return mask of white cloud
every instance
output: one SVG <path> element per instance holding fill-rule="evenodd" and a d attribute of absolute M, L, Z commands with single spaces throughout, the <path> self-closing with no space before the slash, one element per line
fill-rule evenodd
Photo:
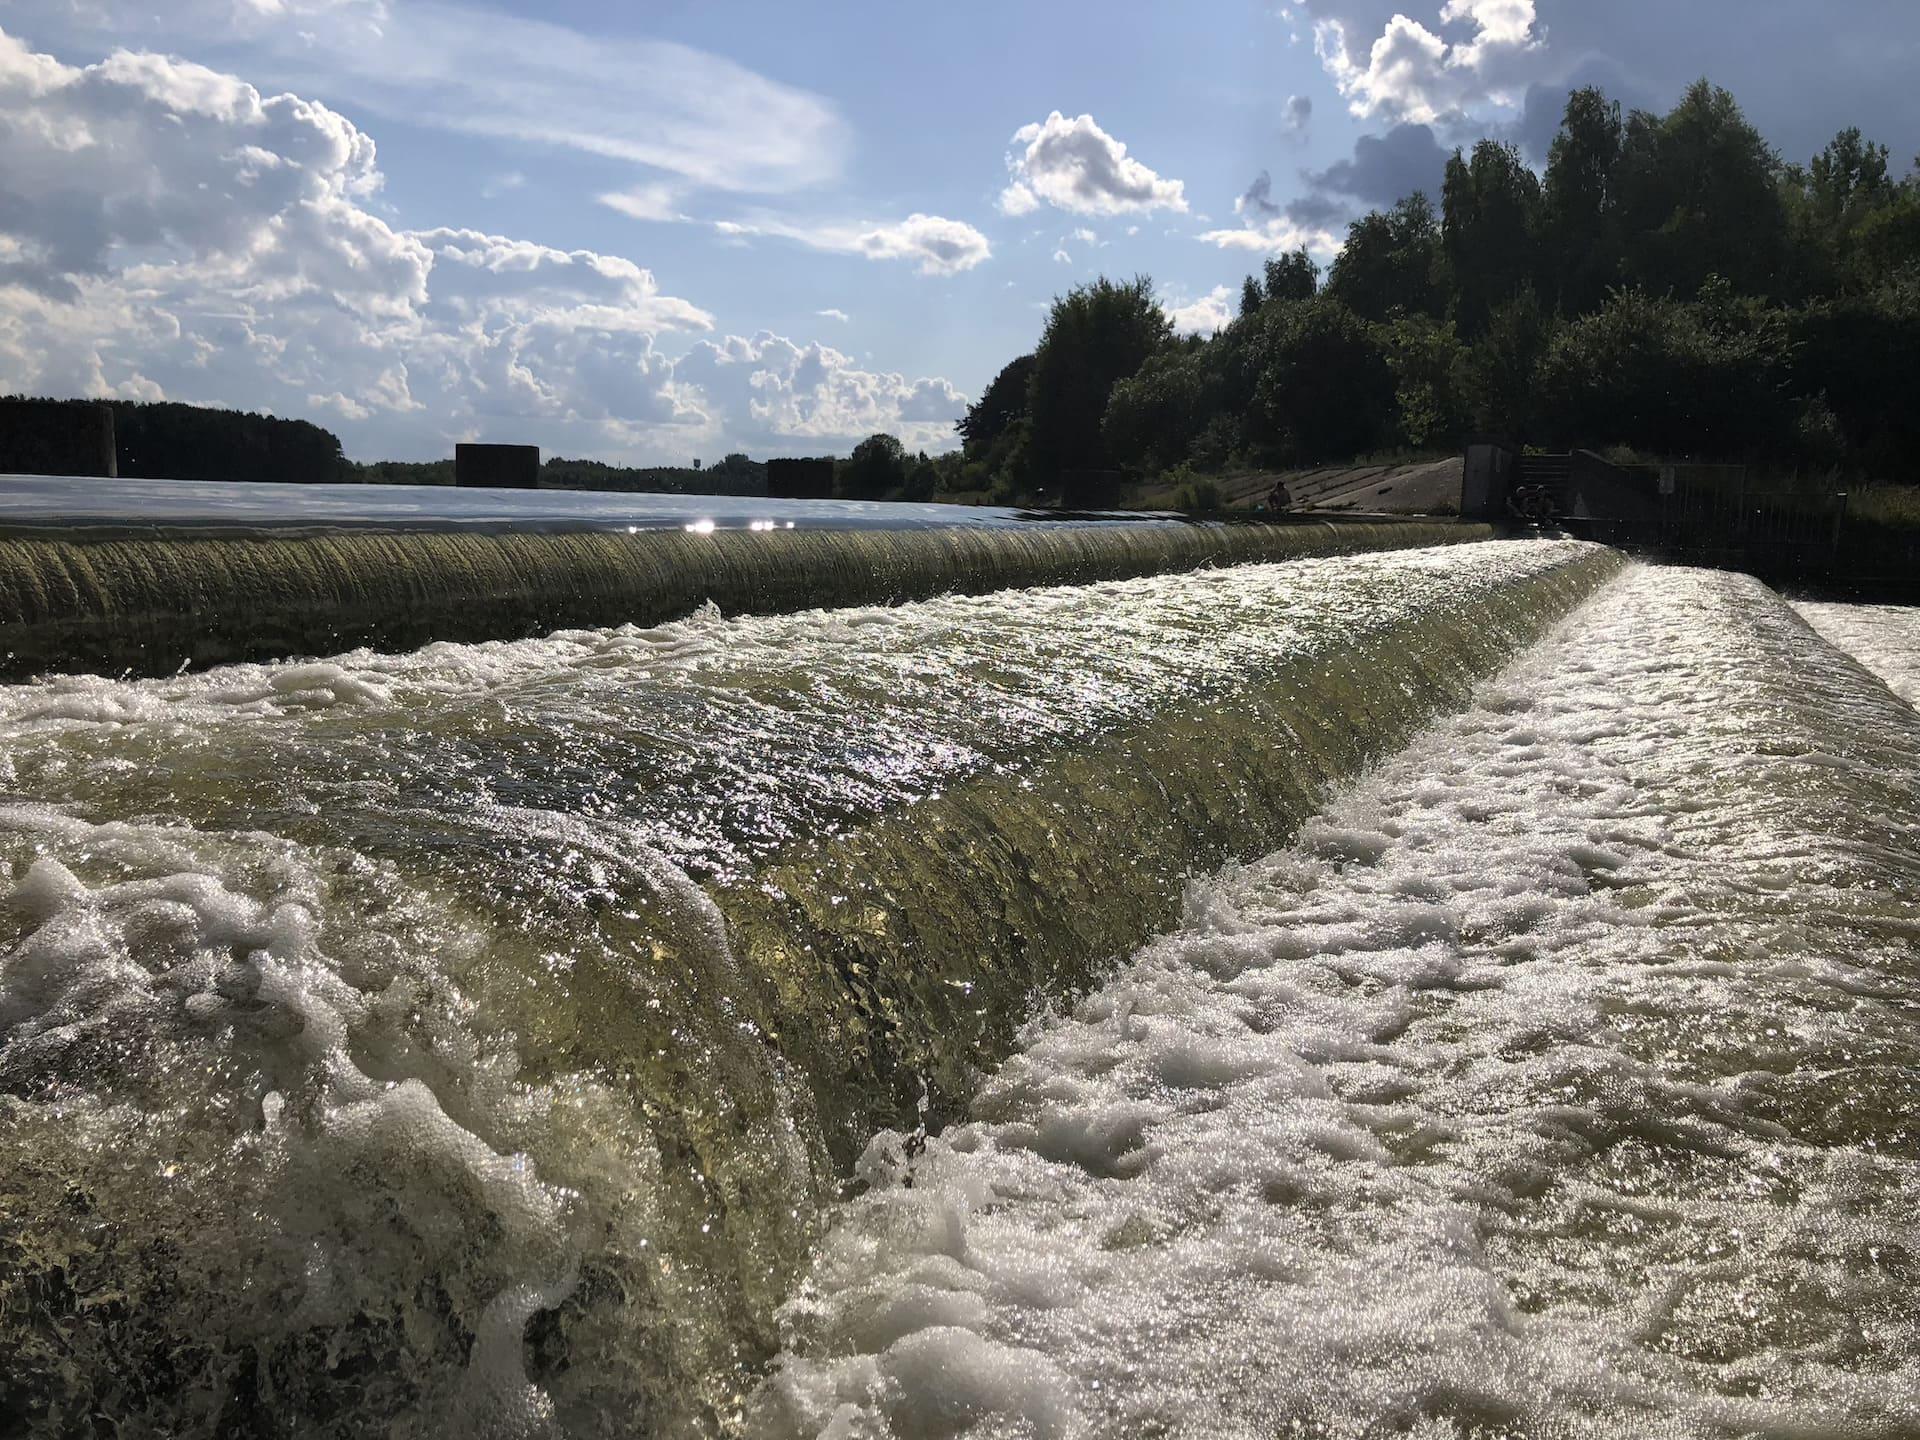
<path fill-rule="evenodd" d="M 1227 286 L 1221 284 L 1192 302 L 1183 305 L 1163 307 L 1178 334 L 1212 334 L 1225 327 L 1234 319 L 1234 292 Z"/>
<path fill-rule="evenodd" d="M 951 275 L 974 268 L 992 256 L 988 239 L 973 226 L 957 220 L 915 213 L 902 221 L 883 223 L 803 222 L 766 214 L 749 220 L 725 220 L 714 223 L 719 234 L 736 239 L 766 236 L 788 239 L 822 251 L 861 255 L 878 260 L 910 259 L 922 275 Z"/>
<path fill-rule="evenodd" d="M 695 185 L 736 192 L 785 193 L 834 179 L 847 155 L 851 134 L 831 100 L 770 79 L 722 56 L 670 41 L 585 32 L 551 21 L 442 0 L 184 0 L 146 7 L 75 5 L 72 0 L 7 0 L 73 36 L 91 32 L 99 42 L 174 51 L 201 45 L 225 54 L 244 44 L 251 73 L 266 84 L 325 94 L 333 103 L 405 123 L 582 152 L 646 167 Z"/>
<path fill-rule="evenodd" d="M 290 94 L 267 98 L 234 77 L 165 57 L 119 52 L 96 66 L 67 66 L 0 31 L 0 133 L 8 136 L 0 221 L 0 391 L 163 398 L 310 414 L 338 425 L 353 454 L 440 455 L 455 438 L 523 438 L 553 449 L 631 459 L 676 457 L 753 438 L 774 446 L 787 425 L 808 437 L 915 428 L 934 444 L 960 398 L 946 381 L 861 372 L 838 353 L 767 337 L 761 364 L 734 364 L 727 376 L 772 376 L 737 388 L 713 383 L 703 347 L 676 359 L 661 339 L 712 331 L 715 321 L 699 304 L 665 293 L 650 270 L 622 256 L 558 248 L 473 229 L 400 230 L 369 208 L 382 183 L 373 140 L 332 109 Z M 938 234 L 908 228 L 870 244 L 952 264 Z"/>
<path fill-rule="evenodd" d="M 1310 97 L 1303 95 L 1290 95 L 1286 103 L 1285 110 L 1284 128 L 1291 132 L 1300 133 L 1306 130 L 1311 120 L 1313 103 Z"/>
<path fill-rule="evenodd" d="M 1002 213 L 1011 216 L 1022 216 L 1031 213 L 1039 207 L 1040 200 L 1024 183 L 1016 182 L 1004 188 L 999 198 L 998 207 Z"/>
<path fill-rule="evenodd" d="M 1394 13 L 1361 61 L 1354 57 L 1346 23 L 1335 16 L 1315 23 L 1315 47 L 1323 65 L 1358 118 L 1379 117 L 1427 125 L 1482 104 L 1513 105 L 1524 85 L 1518 62 L 1541 48 L 1534 0 L 1446 0 L 1436 19 L 1440 26 L 1472 26 L 1472 36 L 1452 41 L 1405 14 Z"/>
<path fill-rule="evenodd" d="M 1012 136 L 1015 148 L 1006 158 L 1014 179 L 1000 197 L 1000 210 L 1011 215 L 1029 214 L 1042 201 L 1076 214 L 1109 215 L 1165 209 L 1183 213 L 1188 209 L 1182 181 L 1160 176 L 1129 154 L 1127 146 L 1101 129 L 1089 113 L 1070 120 L 1054 110 L 1045 121 L 1024 126 Z"/>
<path fill-rule="evenodd" d="M 1325 258 L 1338 252 L 1340 241 L 1331 231 L 1321 227 L 1301 225 L 1282 215 L 1261 221 L 1253 220 L 1239 228 L 1208 231 L 1201 234 L 1199 238 L 1224 250 L 1241 250 L 1275 254 L 1293 251 L 1302 247 Z"/>
<path fill-rule="evenodd" d="M 678 209 L 681 197 L 681 187 L 666 182 L 656 182 L 600 194 L 597 198 L 599 203 L 633 219 L 650 222 L 683 222 L 689 218 Z"/>
<path fill-rule="evenodd" d="M 907 258 L 916 260 L 921 274 L 951 274 L 973 268 L 991 256 L 987 238 L 972 226 L 959 221 L 916 213 L 896 224 L 879 226 L 858 236 L 858 249 L 873 259 Z"/>
<path fill-rule="evenodd" d="M 803 346 L 767 331 L 752 337 L 697 342 L 676 368 L 676 378 L 698 402 L 730 417 L 729 435 L 759 451 L 842 447 L 881 430 L 896 434 L 910 449 L 942 449 L 954 444 L 953 423 L 964 409 L 967 398 L 943 378 L 910 380 L 899 374 L 862 370 L 843 352 L 819 343 Z"/>
<path fill-rule="evenodd" d="M 815 312 L 817 317 L 834 320 L 840 323 L 848 323 L 851 317 L 843 310 L 836 308 L 825 308 Z"/>

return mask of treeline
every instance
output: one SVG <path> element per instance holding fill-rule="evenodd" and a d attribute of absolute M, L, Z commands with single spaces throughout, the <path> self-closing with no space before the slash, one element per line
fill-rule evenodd
<path fill-rule="evenodd" d="M 1176 339 L 1148 279 L 1094 281 L 1055 301 L 1035 350 L 1010 362 L 957 425 L 963 441 L 951 487 L 1098 504 L 1124 479 L 1237 465 L 1301 465 L 1396 449 L 1449 450 L 1477 430 L 1554 448 L 1623 446 L 1672 458 L 1750 459 L 1885 479 L 1920 480 L 1920 173 L 1894 174 L 1888 149 L 1848 129 L 1806 165 L 1785 163 L 1745 119 L 1731 94 L 1699 81 L 1668 115 L 1623 111 L 1596 88 L 1573 93 L 1541 176 L 1511 146 L 1487 139 L 1448 162 L 1438 209 L 1421 193 L 1357 220 L 1325 275 L 1303 250 L 1274 258 L 1243 286 L 1238 318 L 1210 338 Z"/>
<path fill-rule="evenodd" d="M 703 468 L 697 460 L 692 466 L 624 467 L 593 460 L 547 457 L 540 466 L 539 483 L 542 488 L 594 490 L 643 493 L 755 495 L 766 493 L 766 464 L 737 453 L 726 455 L 720 463 Z M 373 484 L 448 485 L 454 484 L 454 460 L 450 458 L 425 462 L 383 461 L 351 465 L 350 480 Z"/>
<path fill-rule="evenodd" d="M 329 483 L 353 478 L 338 438 L 324 428 L 303 420 L 169 402 L 138 402 L 118 399 L 39 402 L 35 404 L 94 409 L 104 404 L 112 412 L 117 473 L 122 477 L 217 481 L 268 481 L 288 483 Z M 31 451 L 35 436 L 23 433 L 0 436 L 0 469 L 32 470 Z"/>

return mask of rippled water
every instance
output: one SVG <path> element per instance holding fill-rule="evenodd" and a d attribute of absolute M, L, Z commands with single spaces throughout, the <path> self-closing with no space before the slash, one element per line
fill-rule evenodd
<path fill-rule="evenodd" d="M 1066 1014 L 1037 1020 L 958 1125 L 931 1139 L 882 1133 L 858 1165 L 869 1191 L 836 1212 L 808 1281 L 782 1314 L 788 1355 L 753 1407 L 754 1434 L 857 1436 L 1914 1436 L 1920 1424 L 1920 720 L 1754 580 L 1711 572 L 1641 569 L 1618 581 L 1479 695 L 1332 805 L 1290 848 L 1191 888 L 1184 923 Z M 1877 668 L 1893 646 L 1855 652 Z"/>
<path fill-rule="evenodd" d="M 0 1432 L 70 1433 L 104 1414 L 136 1433 L 694 1434 L 731 1426 L 780 1340 L 773 1314 L 809 1261 L 823 1212 L 876 1126 L 955 1116 L 1037 1003 L 1091 986 L 1143 938 L 1176 920 L 1185 877 L 1266 852 L 1313 812 L 1332 783 L 1390 752 L 1613 572 L 1618 560 L 1592 546 L 1540 541 L 1380 554 L 870 609 L 560 634 L 541 640 L 225 669 L 166 681 L 55 680 L 0 692 Z"/>
<path fill-rule="evenodd" d="M 1920 706 L 1920 607 L 1817 602 L 1796 602 L 1795 609 L 1825 638 L 1880 677 L 1898 696 Z"/>

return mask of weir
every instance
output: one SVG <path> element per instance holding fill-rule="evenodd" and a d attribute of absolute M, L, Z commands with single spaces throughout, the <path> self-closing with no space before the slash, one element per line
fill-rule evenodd
<path fill-rule="evenodd" d="M 441 1434 L 457 1424 L 507 1434 L 714 1433 L 734 1426 L 779 1342 L 775 1318 L 875 1128 L 941 1127 L 1037 1013 L 1098 983 L 1135 944 L 1177 919 L 1189 878 L 1282 844 L 1340 781 L 1396 749 L 1620 569 L 1601 547 L 1542 540 L 1386 552 L 726 621 L 710 608 L 675 623 L 133 681 L 77 677 L 0 690 L 0 864 L 13 883 L 0 904 L 0 1288 L 0 1431 L 55 1433 L 87 1413 L 172 1432 Z M 1234 535 L 1259 531 L 1091 526 L 1027 536 Z"/>
<path fill-rule="evenodd" d="M 1489 539 L 1491 527 L 1448 521 L 1325 519 L 1229 524 L 1155 516 L 1079 515 L 963 506 L 369 486 L 260 486 L 0 477 L 0 679 L 71 669 L 155 675 L 233 661 L 529 636 L 573 626 L 664 623 L 712 602 L 728 614 L 906 601 L 946 593 L 1114 579 L 1215 565 Z"/>

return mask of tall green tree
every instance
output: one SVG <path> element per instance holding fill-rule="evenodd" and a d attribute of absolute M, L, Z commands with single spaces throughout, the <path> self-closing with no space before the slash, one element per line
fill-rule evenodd
<path fill-rule="evenodd" d="M 977 400 L 969 406 L 955 428 L 963 438 L 963 449 L 969 459 L 985 459 L 1008 430 L 1028 415 L 1029 389 L 1034 366 L 1034 356 L 1030 353 L 1017 357 L 1004 366 Z"/>
<path fill-rule="evenodd" d="M 1443 191 L 1442 244 L 1454 293 L 1456 322 L 1463 337 L 1476 338 L 1484 332 L 1493 311 L 1534 281 L 1538 268 L 1536 239 L 1540 219 L 1541 189 L 1539 180 L 1523 162 L 1515 146 L 1484 139 L 1475 146 L 1470 158 L 1457 150 L 1447 165 Z"/>
<path fill-rule="evenodd" d="M 1775 152 L 1748 122 L 1730 93 L 1701 80 L 1690 86 L 1678 106 L 1663 118 L 1636 111 L 1627 121 L 1616 178 L 1624 279 L 1653 294 L 1691 298 L 1710 275 L 1722 276 L 1743 294 L 1780 294 L 1787 255 L 1787 219 L 1781 188 L 1782 168 Z"/>
<path fill-rule="evenodd" d="M 1172 339 L 1171 322 L 1155 296 L 1152 282 L 1144 276 L 1122 284 L 1103 278 L 1077 287 L 1054 302 L 1036 350 L 1030 385 L 1030 462 L 1044 487 L 1076 472 L 1111 470 L 1118 464 L 1102 436 L 1101 424 L 1113 386 L 1133 375 Z M 1065 496 L 1072 503 L 1093 503 L 1106 497 L 1076 493 Z"/>
<path fill-rule="evenodd" d="M 1617 283 L 1619 242 L 1615 177 L 1620 161 L 1625 132 L 1620 107 L 1595 87 L 1575 91 L 1569 98 L 1560 130 L 1552 143 L 1542 189 L 1541 218 L 1542 261 L 1551 299 L 1562 313 L 1585 313 L 1601 305 L 1609 288 Z"/>
<path fill-rule="evenodd" d="M 1326 294 L 1365 319 L 1381 321 L 1396 313 L 1439 316 L 1445 313 L 1447 301 L 1442 281 L 1441 235 L 1438 220 L 1429 197 L 1417 192 L 1383 212 L 1373 212 L 1354 222 L 1328 276 Z"/>
<path fill-rule="evenodd" d="M 892 434 L 878 433 L 860 442 L 845 461 L 841 462 L 835 478 L 835 490 L 844 498 L 866 500 L 880 499 L 903 486 L 909 475 L 908 457 L 901 442 Z"/>
<path fill-rule="evenodd" d="M 1264 265 L 1264 298 L 1269 301 L 1296 302 L 1312 299 L 1319 291 L 1319 270 L 1303 246 L 1285 254 L 1269 258 Z"/>
<path fill-rule="evenodd" d="M 1377 448 L 1386 435 L 1395 397 L 1395 380 L 1383 349 L 1368 325 L 1336 300 L 1324 297 L 1305 303 L 1268 307 L 1251 348 L 1257 374 L 1248 420 L 1253 439 L 1277 462 L 1295 464 L 1350 457 Z"/>

